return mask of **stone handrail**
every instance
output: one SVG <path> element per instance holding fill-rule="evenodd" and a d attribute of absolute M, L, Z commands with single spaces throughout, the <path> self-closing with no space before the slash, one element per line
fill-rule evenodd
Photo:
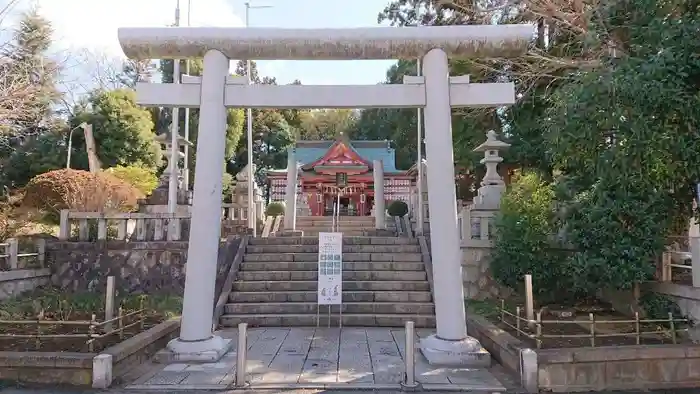
<path fill-rule="evenodd" d="M 19 242 L 17 238 L 9 238 L 0 244 L 0 261 L 4 260 L 3 263 L 4 270 L 12 270 L 23 269 L 27 267 L 20 267 L 20 262 L 24 262 L 29 259 L 33 258 L 36 262 L 37 267 L 32 268 L 43 268 L 45 260 L 45 251 L 46 243 L 45 239 L 37 239 L 35 242 L 35 251 L 31 252 L 21 252 Z M 26 263 L 22 265 L 31 265 Z"/>
<path fill-rule="evenodd" d="M 183 239 L 183 226 L 188 225 L 191 215 L 187 213 L 177 213 L 173 214 L 167 213 L 115 213 L 93 212 L 76 212 L 62 209 L 60 217 L 59 240 L 69 240 L 72 236 L 73 224 L 77 223 L 77 239 L 81 241 L 114 239 L 115 240 L 127 240 L 134 238 L 138 241 L 178 241 Z"/>
<path fill-rule="evenodd" d="M 275 216 L 274 220 L 270 234 L 272 236 L 277 236 L 279 232 L 281 225 L 283 221 L 283 216 Z"/>
<path fill-rule="evenodd" d="M 266 238 L 269 237 L 275 217 L 271 216 L 266 216 L 261 235 L 262 238 Z"/>
<path fill-rule="evenodd" d="M 692 252 L 685 251 L 668 250 L 662 253 L 660 275 L 659 282 L 674 282 L 678 280 L 677 275 L 674 275 L 674 268 L 679 270 L 680 282 L 688 282 L 682 284 L 691 284 L 695 286 L 699 284 L 693 282 Z M 690 259 L 691 264 L 686 264 L 684 263 Z"/>
<path fill-rule="evenodd" d="M 224 312 L 225 306 L 229 300 L 229 296 L 232 290 L 233 283 L 236 279 L 248 242 L 249 238 L 248 236 L 243 236 L 239 245 L 228 273 L 214 308 L 212 326 L 214 330 L 218 329 L 220 319 Z"/>
<path fill-rule="evenodd" d="M 492 210 L 480 210 L 469 207 L 463 207 L 458 216 L 458 225 L 460 234 L 460 238 L 462 247 L 493 247 L 493 237 L 494 223 L 496 212 Z"/>
<path fill-rule="evenodd" d="M 247 220 L 247 208 L 244 204 L 238 203 L 222 203 L 223 219 L 232 220 Z"/>

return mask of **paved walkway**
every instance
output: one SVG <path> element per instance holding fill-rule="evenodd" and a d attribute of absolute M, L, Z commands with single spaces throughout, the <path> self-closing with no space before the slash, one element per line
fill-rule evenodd
<path fill-rule="evenodd" d="M 261 328 L 248 330 L 248 379 L 252 388 L 262 389 L 303 388 L 328 389 L 336 388 L 375 389 L 398 389 L 404 377 L 404 364 L 405 342 L 403 329 L 375 328 Z M 236 358 L 235 349 L 225 355 L 219 362 L 207 364 L 173 364 L 157 367 L 136 380 L 126 389 L 223 389 L 233 384 L 235 378 Z M 429 365 L 416 347 L 416 376 L 424 389 L 457 389 L 481 390 L 493 392 L 506 390 L 489 370 L 474 370 L 454 368 L 437 368 Z M 237 329 L 219 331 L 220 336 L 237 340 Z M 416 344 L 419 336 L 429 335 L 431 330 L 417 330 Z"/>

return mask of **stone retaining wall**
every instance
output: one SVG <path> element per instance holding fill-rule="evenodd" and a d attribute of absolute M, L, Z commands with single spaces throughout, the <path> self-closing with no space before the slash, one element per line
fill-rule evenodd
<path fill-rule="evenodd" d="M 511 292 L 499 284 L 493 277 L 490 269 L 492 248 L 491 246 L 479 246 L 469 242 L 468 246 L 464 244 L 461 249 L 462 255 L 462 273 L 464 288 L 464 295 L 466 299 L 473 299 L 478 300 L 507 298 Z"/>
<path fill-rule="evenodd" d="M 0 352 L 0 380 L 24 383 L 49 384 L 54 387 L 58 385 L 89 386 L 92 384 L 92 372 L 94 353 L 45 352 Z"/>
<path fill-rule="evenodd" d="M 13 298 L 25 292 L 30 291 L 40 286 L 48 284 L 51 276 L 50 270 L 46 268 L 42 269 L 25 269 L 0 272 L 0 300 L 4 300 Z"/>
<path fill-rule="evenodd" d="M 52 274 L 51 280 L 53 284 L 71 292 L 102 290 L 106 285 L 106 278 L 111 275 L 115 276 L 117 290 L 129 293 L 166 294 L 183 294 L 188 241 L 159 241 L 137 242 L 113 241 L 85 242 L 55 241 L 46 244 L 47 262 Z M 219 256 L 218 277 L 225 277 L 241 239 L 233 238 L 221 243 Z"/>

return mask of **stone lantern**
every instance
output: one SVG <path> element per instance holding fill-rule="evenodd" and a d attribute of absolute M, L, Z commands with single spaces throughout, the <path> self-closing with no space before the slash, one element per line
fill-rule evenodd
<path fill-rule="evenodd" d="M 169 185 L 170 174 L 172 162 L 172 148 L 170 132 L 166 132 L 158 135 L 153 139 L 160 144 L 167 164 L 160 178 L 160 183 L 158 188 L 163 188 L 167 189 Z M 177 148 L 178 161 L 184 157 L 184 153 L 182 153 L 181 148 L 187 145 L 192 146 L 191 142 L 187 141 L 184 137 L 178 136 L 178 150 Z M 178 165 L 177 177 L 178 175 L 178 189 L 182 189 L 183 177 Z"/>
<path fill-rule="evenodd" d="M 167 212 L 168 194 L 170 175 L 172 159 L 170 131 L 162 134 L 157 135 L 154 140 L 160 144 L 167 164 L 159 180 L 159 185 L 146 200 L 140 202 L 145 212 L 154 213 L 162 213 Z M 182 190 L 183 176 L 179 168 L 177 172 L 178 181 L 177 206 L 176 210 L 181 211 L 179 205 L 188 205 L 188 191 Z M 182 137 L 178 137 L 178 142 L 179 148 L 187 145 L 192 146 L 191 143 Z M 184 154 L 178 149 L 178 160 L 184 158 Z"/>
<path fill-rule="evenodd" d="M 496 132 L 491 130 L 486 133 L 487 140 L 473 150 L 476 152 L 484 152 L 484 158 L 479 162 L 486 166 L 486 173 L 481 182 L 481 186 L 478 190 L 478 194 L 474 202 L 475 207 L 482 209 L 499 209 L 501 197 L 505 189 L 505 182 L 498 172 L 498 164 L 502 162 L 503 158 L 499 156 L 499 151 L 507 149 L 511 145 L 498 140 Z"/>

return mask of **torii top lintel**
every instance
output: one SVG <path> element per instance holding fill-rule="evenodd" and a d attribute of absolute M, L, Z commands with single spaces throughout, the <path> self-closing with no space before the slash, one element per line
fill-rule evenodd
<path fill-rule="evenodd" d="M 157 59 L 203 57 L 208 50 L 218 50 L 231 59 L 272 60 L 280 59 L 301 60 L 411 59 L 421 57 L 433 48 L 441 48 L 451 57 L 512 57 L 524 54 L 533 36 L 534 29 L 531 24 L 512 25 L 470 25 L 450 26 L 382 27 L 326 29 L 238 28 L 210 27 L 151 27 L 119 28 L 118 35 L 120 43 L 127 57 L 139 59 Z"/>

